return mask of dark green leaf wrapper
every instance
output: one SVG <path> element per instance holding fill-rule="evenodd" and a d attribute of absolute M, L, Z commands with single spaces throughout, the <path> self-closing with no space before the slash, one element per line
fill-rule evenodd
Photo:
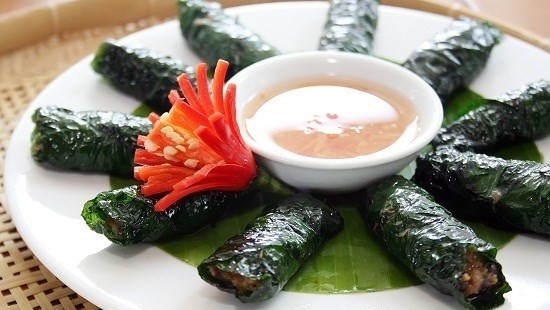
<path fill-rule="evenodd" d="M 256 191 L 261 189 L 274 197 L 282 197 L 292 194 L 291 190 L 271 177 L 264 170 L 259 170 L 258 174 L 247 190 L 238 192 L 208 191 L 198 193 L 180 200 L 166 210 L 161 212 L 154 211 L 155 198 L 144 197 L 139 191 L 137 185 L 103 192 L 85 203 L 81 215 L 92 230 L 104 235 L 115 244 L 126 245 L 147 242 L 152 242 L 174 236 L 191 234 L 214 222 L 231 214 L 237 213 L 247 207 L 246 199 Z"/>
<path fill-rule="evenodd" d="M 230 78 L 237 72 L 250 65 L 264 59 L 280 54 L 278 50 L 264 41 L 256 34 L 238 22 L 236 18 L 225 14 L 219 3 L 196 0 L 178 0 L 179 18 L 181 30 L 186 42 L 197 55 L 211 68 L 215 67 L 219 58 L 228 61 L 230 65 L 226 78 Z"/>
<path fill-rule="evenodd" d="M 52 168 L 105 173 L 123 176 L 133 176 L 133 159 L 138 135 L 146 135 L 153 125 L 145 118 L 121 113 L 95 111 L 75 112 L 63 108 L 52 106 L 37 108 L 32 117 L 35 127 L 31 135 L 31 153 L 34 160 L 41 165 Z"/>
<path fill-rule="evenodd" d="M 478 153 L 484 153 L 492 151 L 499 147 L 522 141 L 530 141 L 550 134 L 550 83 L 544 79 L 527 85 L 523 87 L 506 93 L 494 100 L 490 100 L 487 104 L 476 109 L 463 116 L 444 128 L 442 128 L 432 142 L 435 147 L 442 145 L 449 145 L 461 151 L 470 151 Z"/>
<path fill-rule="evenodd" d="M 477 21 L 464 17 L 453 21 L 449 27 L 436 35 L 431 41 L 426 41 L 419 46 L 406 61 L 403 66 L 418 75 L 432 87 L 444 102 L 454 91 L 470 83 L 484 68 L 494 46 L 500 42 L 501 32 L 495 27 L 487 22 Z"/>
<path fill-rule="evenodd" d="M 393 176 L 369 188 L 364 199 L 366 222 L 394 256 L 407 266 L 419 279 L 445 294 L 454 296 L 464 307 L 476 309 L 489 309 L 504 303 L 503 294 L 511 290 L 501 270 L 501 265 L 495 260 L 497 249 L 475 235 L 472 229 L 455 219 L 445 208 L 434 202 L 433 196 L 410 181 L 400 176 Z M 475 275 L 480 276 L 483 280 L 479 286 L 469 281 L 474 281 Z"/>
<path fill-rule="evenodd" d="M 370 54 L 372 50 L 374 37 L 378 18 L 378 10 L 379 0 L 331 0 L 327 20 L 324 27 L 324 31 L 320 40 L 319 50 L 351 52 L 365 54 Z"/>
<path fill-rule="evenodd" d="M 435 151 L 421 156 L 417 159 L 417 169 L 414 177 L 416 182 L 435 196 L 438 202 L 444 205 L 457 215 L 481 219 L 489 224 L 512 226 L 521 230 L 534 232 L 546 236 L 550 236 L 550 165 L 530 161 L 508 160 L 470 152 L 460 152 L 450 147 L 441 147 Z"/>
<path fill-rule="evenodd" d="M 113 243 L 124 245 L 156 241 L 176 235 L 184 235 L 193 233 L 205 226 L 231 213 L 241 210 L 242 205 L 237 204 L 246 194 L 239 192 L 208 191 L 193 195 L 179 201 L 165 211 L 159 212 L 154 211 L 155 199 L 144 197 L 139 191 L 138 185 L 123 188 L 102 192 L 93 199 L 85 203 L 84 208 L 81 214 L 89 227 L 93 230 L 106 236 Z"/>
<path fill-rule="evenodd" d="M 114 86 L 125 93 L 148 105 L 154 111 L 160 114 L 170 110 L 171 104 L 168 99 L 168 95 L 170 91 L 179 89 L 177 77 L 183 73 L 187 74 L 193 82 L 195 79 L 194 67 L 183 64 L 181 61 L 170 57 L 157 54 L 145 48 L 132 48 L 120 45 L 113 41 L 107 41 L 100 45 L 96 52 L 91 65 L 94 70 L 101 75 Z"/>
<path fill-rule="evenodd" d="M 248 224 L 244 232 L 231 238 L 198 266 L 199 275 L 206 281 L 222 290 L 233 294 L 243 302 L 250 302 L 268 299 L 274 296 L 287 282 L 298 269 L 303 262 L 316 251 L 323 241 L 333 236 L 343 228 L 343 219 L 338 213 L 322 202 L 303 192 L 289 197 L 266 208 L 262 214 Z"/>

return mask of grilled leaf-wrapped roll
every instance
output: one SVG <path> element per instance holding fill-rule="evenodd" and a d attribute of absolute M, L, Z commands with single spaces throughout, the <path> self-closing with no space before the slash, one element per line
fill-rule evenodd
<path fill-rule="evenodd" d="M 343 227 L 343 219 L 338 213 L 322 202 L 304 193 L 299 193 L 267 207 L 261 215 L 248 224 L 244 232 L 231 238 L 198 266 L 198 270 L 201 277 L 206 281 L 224 291 L 230 292 L 243 302 L 249 302 L 263 300 L 273 297 L 285 284 L 298 269 L 303 262 L 316 251 L 323 241 L 338 233 Z"/>
<path fill-rule="evenodd" d="M 249 29 L 239 23 L 236 18 L 230 16 L 224 13 L 219 3 L 209 2 L 198 0 L 178 0 L 179 12 L 179 20 L 182 33 L 188 44 L 195 53 L 213 69 L 219 59 L 223 59 L 227 61 L 231 64 L 226 76 L 228 78 L 247 66 L 259 61 L 280 54 L 278 50 L 264 41 L 256 34 Z"/>
<path fill-rule="evenodd" d="M 154 210 L 155 199 L 142 196 L 137 185 L 103 192 L 85 203 L 81 215 L 92 230 L 104 235 L 115 244 L 127 245 L 145 242 L 151 242 L 177 235 L 184 235 L 193 233 L 223 217 L 238 212 L 247 206 L 244 200 L 260 188 L 267 195 L 279 197 L 291 194 L 291 190 L 268 175 L 265 171 L 260 169 L 253 183 L 244 191 L 239 192 L 221 191 L 207 191 L 198 193 L 180 200 L 166 210 L 158 212 Z"/>
<path fill-rule="evenodd" d="M 550 134 L 550 83 L 544 79 L 515 90 L 510 91 L 461 117 L 446 127 L 441 129 L 432 142 L 433 146 L 448 145 L 462 151 L 470 151 L 478 153 L 484 153 L 489 152 L 500 146 L 515 142 L 531 140 Z"/>
<path fill-rule="evenodd" d="M 184 199 L 165 211 L 159 212 L 154 211 L 154 200 L 143 196 L 139 191 L 138 186 L 129 186 L 119 189 L 102 192 L 86 203 L 82 212 L 82 216 L 91 229 L 106 236 L 109 240 L 117 244 L 126 245 L 144 242 L 151 242 L 177 234 L 183 235 L 193 233 L 208 224 L 226 215 L 233 210 L 238 210 L 237 199 L 243 195 L 237 192 L 207 191 Z"/>
<path fill-rule="evenodd" d="M 417 168 L 415 174 L 415 181 L 434 195 L 439 202 L 458 215 L 480 218 L 489 223 L 514 227 L 546 236 L 550 236 L 550 165 L 530 161 L 508 160 L 470 152 L 460 152 L 450 147 L 441 147 L 435 151 L 421 156 L 417 159 Z"/>
<path fill-rule="evenodd" d="M 193 66 L 189 66 L 184 64 L 179 60 L 166 56 L 161 55 L 144 48 L 132 48 L 120 45 L 113 41 L 106 41 L 100 45 L 96 52 L 91 65 L 93 69 L 118 89 L 132 96 L 151 107 L 155 112 L 160 113 L 166 112 L 170 109 L 171 105 L 168 99 L 169 92 L 173 89 L 179 89 L 177 79 L 180 74 L 185 73 L 193 80 L 195 75 Z"/>
<path fill-rule="evenodd" d="M 133 158 L 136 147 L 136 142 L 138 135 L 148 133 L 152 126 L 150 122 L 145 118 L 121 113 L 94 111 L 75 112 L 67 109 L 53 106 L 45 106 L 37 109 L 32 116 L 35 126 L 31 136 L 31 153 L 34 160 L 42 165 L 49 167 L 82 171 L 100 172 L 123 176 L 133 176 Z"/>
<path fill-rule="evenodd" d="M 422 43 L 405 62 L 403 66 L 415 73 L 431 85 L 443 101 L 457 89 L 471 82 L 484 68 L 494 46 L 500 42 L 501 32 L 494 26 L 486 22 L 474 20 L 464 17 L 453 21 L 449 27 L 436 35 L 432 40 Z"/>
<path fill-rule="evenodd" d="M 372 50 L 374 36 L 378 18 L 378 8 L 379 0 L 331 0 L 327 21 L 324 27 L 324 31 L 320 41 L 319 50 L 351 52 L 365 54 L 370 54 Z"/>
<path fill-rule="evenodd" d="M 419 279 L 445 294 L 454 296 L 462 305 L 469 308 L 484 309 L 495 307 L 504 302 L 503 294 L 511 290 L 501 270 L 501 266 L 495 259 L 498 250 L 490 244 L 477 237 L 471 229 L 451 216 L 450 212 L 436 203 L 430 194 L 410 181 L 400 176 L 393 176 L 369 188 L 364 198 L 366 222 L 394 256 L 407 266 Z"/>

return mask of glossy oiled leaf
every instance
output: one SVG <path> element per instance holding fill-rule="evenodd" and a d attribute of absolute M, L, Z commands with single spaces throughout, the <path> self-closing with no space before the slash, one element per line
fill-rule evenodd
<path fill-rule="evenodd" d="M 167 56 L 158 54 L 146 48 L 133 48 L 121 45 L 113 41 L 106 41 L 98 47 L 91 65 L 94 71 L 99 74 L 112 85 L 125 93 L 134 97 L 140 101 L 142 101 L 159 114 L 168 111 L 171 105 L 168 99 L 168 95 L 171 90 L 178 89 L 177 77 L 183 73 L 187 74 L 191 79 L 194 79 L 194 67 L 185 64 L 180 60 Z"/>
<path fill-rule="evenodd" d="M 372 49 L 378 18 L 378 10 L 379 0 L 331 0 L 328 12 L 327 20 L 324 27 L 324 30 L 319 43 L 319 50 L 340 51 L 366 54 L 370 54 Z"/>
<path fill-rule="evenodd" d="M 85 203 L 81 215 L 91 229 L 102 234 L 116 244 L 127 245 L 144 242 L 152 242 L 175 236 L 187 235 L 198 231 L 204 227 L 239 211 L 250 208 L 247 197 L 262 189 L 264 196 L 283 197 L 293 193 L 290 189 L 260 169 L 255 177 L 246 190 L 240 191 L 204 191 L 192 194 L 178 201 L 165 210 L 158 212 L 153 208 L 158 196 L 146 197 L 142 194 L 137 186 L 128 186 L 117 189 L 102 192 Z M 120 180 L 113 182 L 117 186 L 122 185 Z"/>
<path fill-rule="evenodd" d="M 227 74 L 227 79 L 243 68 L 259 61 L 280 54 L 278 50 L 263 40 L 256 34 L 244 26 L 236 18 L 226 14 L 218 3 L 196 0 L 178 0 L 180 28 L 188 45 L 210 68 L 214 68 L 219 59 L 224 59 L 231 64 Z"/>
<path fill-rule="evenodd" d="M 137 135 L 148 133 L 152 124 L 145 118 L 122 113 L 103 111 L 74 111 L 54 106 L 45 106 L 35 110 L 31 118 L 35 124 L 31 137 L 32 144 L 31 149 L 33 159 L 38 163 L 46 167 L 59 169 L 107 173 L 115 175 L 131 176 L 133 171 L 133 157 L 136 146 Z"/>
<path fill-rule="evenodd" d="M 244 231 L 230 238 L 212 254 L 198 265 L 198 272 L 202 279 L 221 290 L 230 293 L 243 302 L 250 302 L 268 299 L 275 296 L 308 258 L 315 254 L 320 246 L 327 240 L 333 237 L 342 230 L 344 223 L 339 213 L 320 200 L 302 192 L 279 200 L 268 205 L 259 216 L 253 219 L 247 226 Z"/>
<path fill-rule="evenodd" d="M 330 199 L 329 204 L 341 213 L 345 223 L 343 231 L 339 234 L 326 242 L 314 256 L 309 258 L 282 290 L 316 293 L 334 293 L 378 291 L 414 285 L 421 282 L 391 255 L 366 226 L 360 214 L 357 197 L 347 194 L 345 199 Z M 196 266 L 212 253 L 229 238 L 241 232 L 251 220 L 259 214 L 264 206 L 260 197 L 255 196 L 246 201 L 250 209 L 219 221 L 190 236 L 185 236 L 162 242 L 157 245 L 168 253 L 192 265 Z M 484 101 L 482 97 L 467 89 L 463 89 L 455 95 L 445 108 L 448 118 L 453 120 L 479 105 L 469 105 L 472 99 L 477 102 Z M 515 233 L 490 227 L 476 222 L 467 222 L 478 235 L 498 248 L 503 247 L 514 237 Z M 532 142 L 512 148 L 506 148 L 507 156 L 523 158 L 531 158 L 540 156 L 536 147 Z M 410 178 L 413 173 L 412 167 L 407 167 L 402 174 Z M 130 185 L 122 183 L 118 186 Z"/>
<path fill-rule="evenodd" d="M 501 40 L 501 31 L 489 23 L 463 17 L 454 20 L 447 28 L 436 34 L 431 40 L 421 43 L 405 62 L 403 66 L 417 74 L 432 87 L 445 103 L 448 97 L 463 86 L 467 86 L 484 68 L 493 48 Z"/>
<path fill-rule="evenodd" d="M 462 88 L 461 90 L 453 94 L 448 100 L 444 109 L 444 117 L 443 126 L 446 126 L 450 124 L 473 110 L 478 108 L 486 104 L 489 101 L 468 88 Z M 504 147 L 499 148 L 488 154 L 507 159 L 529 160 L 539 162 L 544 162 L 543 157 L 536 145 L 533 141 L 521 141 L 523 142 L 509 143 Z"/>
<path fill-rule="evenodd" d="M 491 244 L 477 236 L 471 228 L 454 218 L 449 211 L 435 202 L 433 196 L 413 182 L 400 176 L 392 176 L 378 183 L 368 187 L 363 199 L 364 216 L 368 226 L 387 247 L 391 253 L 420 279 L 444 294 L 452 295 L 465 307 L 479 309 L 489 309 L 504 303 L 503 294 L 511 290 L 502 272 L 501 266 L 496 260 L 497 249 Z"/>
<path fill-rule="evenodd" d="M 209 191 L 195 194 L 179 201 L 168 209 L 159 213 L 154 210 L 155 199 L 144 197 L 140 192 L 137 186 L 129 186 L 118 189 L 102 192 L 86 202 L 81 214 L 87 225 L 93 230 L 103 235 L 113 242 L 122 245 L 156 241 L 176 235 L 190 234 L 215 221 L 229 214 L 237 212 L 243 205 L 238 202 L 246 196 L 249 192 L 233 192 Z"/>
<path fill-rule="evenodd" d="M 403 266 L 393 258 L 366 227 L 356 204 L 348 202 L 340 205 L 336 208 L 343 218 L 345 223 L 343 231 L 325 243 L 314 256 L 307 260 L 304 264 L 285 286 L 283 290 L 315 293 L 341 293 L 346 292 L 377 291 L 420 284 L 419 280 Z M 162 249 L 186 262 L 196 266 L 212 253 L 230 237 L 242 231 L 251 220 L 261 212 L 262 206 L 260 200 L 251 200 L 250 203 L 258 205 L 251 210 L 223 220 L 191 236 L 187 236 L 158 244 Z"/>
<path fill-rule="evenodd" d="M 510 160 L 468 152 L 460 152 L 449 147 L 440 147 L 434 151 L 420 156 L 417 160 L 417 169 L 414 177 L 417 182 L 435 196 L 438 202 L 450 209 L 453 213 L 483 220 L 487 223 L 511 226 L 521 230 L 533 232 L 546 236 L 550 236 L 550 165 L 530 161 Z"/>
<path fill-rule="evenodd" d="M 341 197 L 327 201 L 343 216 L 345 225 L 343 231 L 325 243 L 314 256 L 307 260 L 282 290 L 316 293 L 374 292 L 420 284 L 421 283 L 415 276 L 393 257 L 366 226 L 360 212 L 357 197 L 353 196 Z M 222 220 L 190 236 L 186 236 L 157 244 L 164 250 L 170 254 L 192 265 L 196 266 L 229 238 L 242 231 L 251 220 L 260 213 L 263 206 L 262 202 L 257 197 L 248 202 L 253 206 L 250 210 Z M 497 247 L 501 247 L 511 240 L 515 234 L 487 227 L 481 224 L 473 224 L 474 231 Z"/>
<path fill-rule="evenodd" d="M 531 141 L 550 134 L 550 82 L 541 80 L 507 92 L 495 99 L 489 100 L 483 105 L 469 112 L 441 129 L 431 143 L 433 146 L 448 145 L 460 151 L 470 151 L 478 153 L 487 153 L 508 145 L 513 145 L 518 142 Z"/>

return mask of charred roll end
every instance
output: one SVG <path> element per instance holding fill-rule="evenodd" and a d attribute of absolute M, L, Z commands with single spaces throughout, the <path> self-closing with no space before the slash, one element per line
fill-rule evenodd
<path fill-rule="evenodd" d="M 233 295 L 240 301 L 244 303 L 256 302 L 268 299 L 274 296 L 288 280 L 293 273 L 298 269 L 298 264 L 291 261 L 287 264 L 281 265 L 291 268 L 290 272 L 281 272 L 280 265 L 276 265 L 281 261 L 288 262 L 288 257 L 280 254 L 268 249 L 257 249 L 245 251 L 243 255 L 232 255 L 226 244 L 220 249 L 218 249 L 218 256 L 212 256 L 201 263 L 197 268 L 199 274 L 202 279 L 220 290 Z"/>
<path fill-rule="evenodd" d="M 466 254 L 466 263 L 464 271 L 459 280 L 460 289 L 466 301 L 477 309 L 485 309 L 493 307 L 504 302 L 503 293 L 507 292 L 511 290 L 504 277 L 501 270 L 501 265 L 494 261 L 487 259 L 482 253 L 469 249 Z"/>
<path fill-rule="evenodd" d="M 218 284 L 219 288 L 225 291 L 229 291 L 233 292 L 241 299 L 251 296 L 261 285 L 261 281 L 244 276 L 237 273 L 230 272 L 222 270 L 215 266 L 208 266 L 208 271 L 211 277 L 218 279 Z"/>

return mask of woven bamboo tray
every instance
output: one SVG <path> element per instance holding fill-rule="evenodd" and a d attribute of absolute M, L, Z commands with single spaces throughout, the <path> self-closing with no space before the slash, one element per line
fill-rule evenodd
<path fill-rule="evenodd" d="M 175 17 L 176 9 L 175 0 L 57 0 L 45 6 L 40 6 L 0 16 L 0 309 L 97 309 L 97 307 L 78 295 L 61 282 L 38 261 L 18 233 L 5 207 L 6 203 L 3 185 L 3 172 L 5 152 L 12 132 L 16 125 L 21 114 L 40 91 L 61 72 L 89 53 L 93 52 L 105 38 L 119 38 L 139 30 L 158 24 Z M 414 9 L 456 17 L 462 15 L 491 20 L 507 33 L 550 52 L 550 42 L 543 38 L 459 6 L 445 6 L 434 0 L 382 0 L 383 4 Z M 271 1 L 269 0 L 221 0 L 224 7 Z"/>

